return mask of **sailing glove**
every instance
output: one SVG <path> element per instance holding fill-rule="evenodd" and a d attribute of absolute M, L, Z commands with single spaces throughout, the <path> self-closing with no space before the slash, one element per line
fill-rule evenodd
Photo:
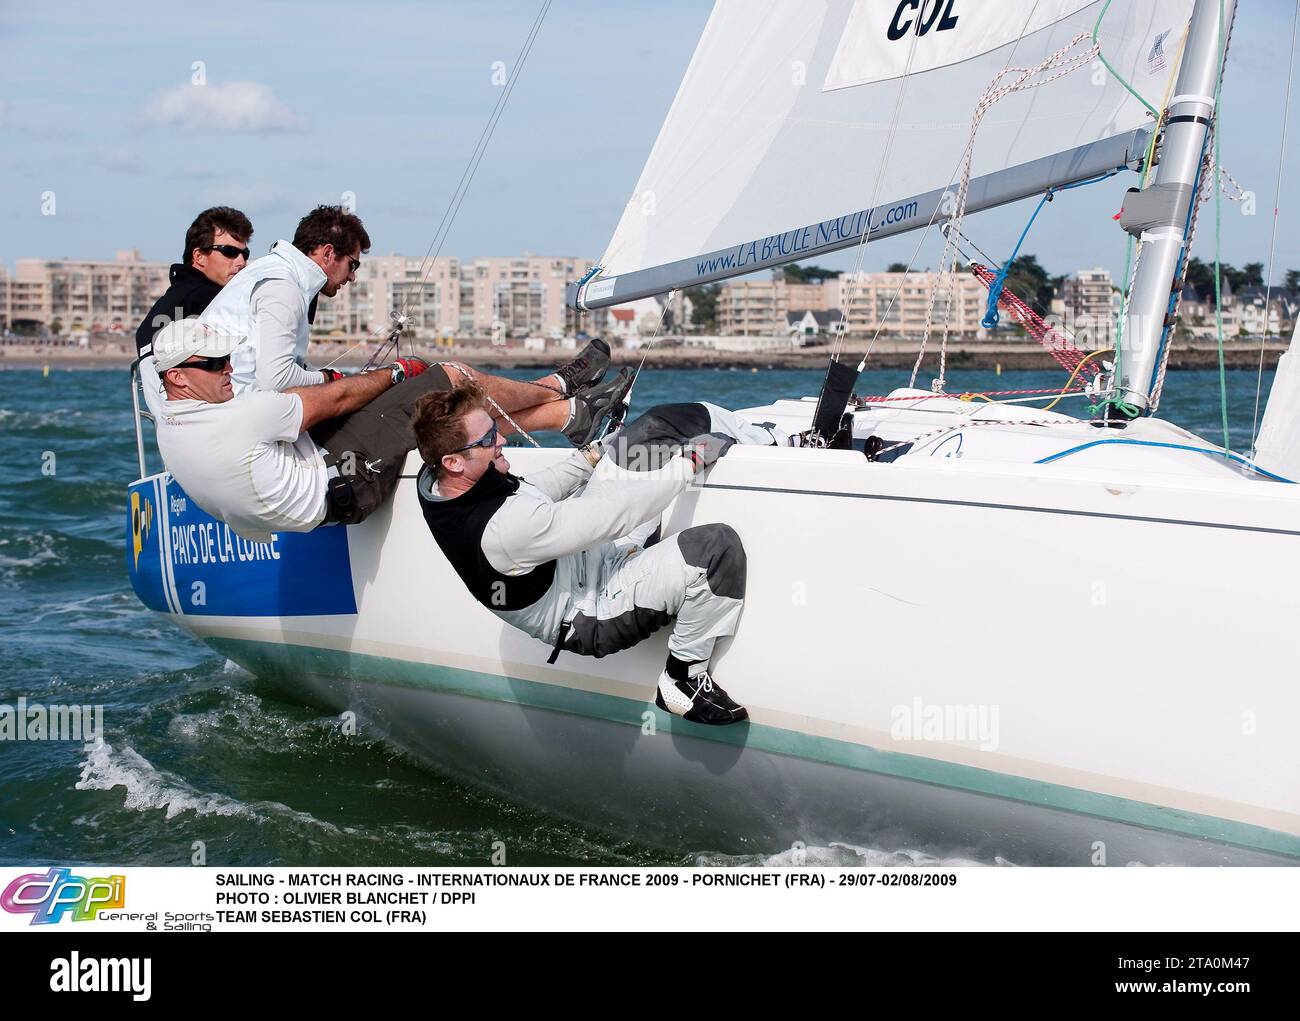
<path fill-rule="evenodd" d="M 393 385 L 397 385 L 405 380 L 419 375 L 428 368 L 428 363 L 418 358 L 400 358 L 391 363 L 392 379 Z"/>
<path fill-rule="evenodd" d="M 688 441 L 684 452 L 686 456 L 692 459 L 697 473 L 712 465 L 730 449 L 736 442 L 734 438 L 720 433 L 707 433 L 696 436 Z"/>

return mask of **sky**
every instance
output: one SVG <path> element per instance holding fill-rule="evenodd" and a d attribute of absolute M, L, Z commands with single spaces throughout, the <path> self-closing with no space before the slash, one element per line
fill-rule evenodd
<path fill-rule="evenodd" d="M 255 221 L 254 254 L 262 254 L 313 205 L 352 197 L 378 252 L 424 255 L 500 92 L 501 68 L 513 66 L 541 0 L 386 2 L 271 0 L 220 4 L 63 2 L 34 4 L 0 0 L 0 261 L 10 269 L 19 257 L 111 258 L 119 249 L 138 249 L 146 259 L 179 260 L 185 228 L 198 210 L 217 203 L 238 206 Z M 555 0 L 441 252 L 454 256 L 538 254 L 597 258 L 605 248 L 665 116 L 712 5 L 704 0 L 608 3 Z M 1225 202 L 1222 252 L 1227 263 L 1268 262 L 1294 4 L 1288 0 L 1241 0 L 1221 109 L 1223 164 L 1256 199 L 1254 216 Z M 1111 219 L 1126 184 L 1079 189 L 1044 211 L 1024 247 L 1054 274 L 1103 265 L 1119 276 L 1126 239 Z M 998 258 L 1009 250 L 1033 207 L 1022 203 L 968 220 L 968 233 Z M 1273 278 L 1300 264 L 1300 201 L 1283 186 Z M 914 236 L 872 242 L 863 260 L 867 270 L 910 258 Z M 1285 181 L 1299 179 L 1299 103 L 1291 106 Z M 1202 221 L 1196 254 L 1213 257 L 1212 219 Z M 938 238 L 924 247 L 920 263 L 938 261 Z M 842 253 L 819 261 L 844 269 L 853 259 Z"/>

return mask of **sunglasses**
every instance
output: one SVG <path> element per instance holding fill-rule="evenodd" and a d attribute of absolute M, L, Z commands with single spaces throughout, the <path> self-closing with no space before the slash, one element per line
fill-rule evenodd
<path fill-rule="evenodd" d="M 207 246 L 205 251 L 215 251 L 233 260 L 242 256 L 247 261 L 251 256 L 251 249 L 247 247 L 239 247 L 227 244 Z"/>
<path fill-rule="evenodd" d="M 350 257 L 345 257 L 349 263 L 350 269 L 350 273 L 355 274 L 361 265 L 361 260 Z"/>
<path fill-rule="evenodd" d="M 478 440 L 450 452 L 455 453 L 463 452 L 477 447 L 490 448 L 495 446 L 498 436 L 498 425 L 494 422 L 490 429 Z"/>
<path fill-rule="evenodd" d="M 196 368 L 208 372 L 222 372 L 230 363 L 232 357 L 228 354 L 223 356 L 203 357 L 197 360 L 184 362 L 178 368 Z"/>

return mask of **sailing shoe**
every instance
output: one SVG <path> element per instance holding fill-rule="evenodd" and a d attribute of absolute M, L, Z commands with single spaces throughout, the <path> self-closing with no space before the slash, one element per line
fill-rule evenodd
<path fill-rule="evenodd" d="M 575 358 L 554 373 L 562 382 L 564 396 L 571 397 L 580 391 L 598 385 L 603 378 L 610 364 L 611 352 L 608 344 L 599 337 L 591 341 Z"/>
<path fill-rule="evenodd" d="M 660 676 L 655 700 L 658 707 L 692 722 L 707 725 L 728 725 L 749 719 L 745 708 L 732 700 L 721 687 L 712 682 L 710 674 L 705 669 L 686 680 L 674 680 L 665 670 Z"/>
<path fill-rule="evenodd" d="M 633 384 L 633 377 L 629 369 L 622 369 L 614 379 L 607 383 L 588 388 L 569 399 L 570 411 L 568 421 L 561 431 L 575 447 L 585 446 L 597 438 L 607 417 L 610 431 L 618 427 L 626 410 L 624 400 Z"/>

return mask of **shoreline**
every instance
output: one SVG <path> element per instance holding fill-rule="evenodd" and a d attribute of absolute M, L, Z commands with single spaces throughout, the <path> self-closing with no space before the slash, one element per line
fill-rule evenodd
<path fill-rule="evenodd" d="M 659 369 L 824 370 L 830 355 L 829 345 L 793 351 L 753 352 L 722 352 L 698 349 L 654 348 L 645 354 L 645 367 Z M 12 345 L 0 349 L 0 369 L 82 369 L 129 368 L 134 351 L 88 351 L 83 349 Z M 1035 344 L 949 345 L 947 362 L 949 369 L 1000 370 L 1007 371 L 1050 370 L 1059 367 L 1044 349 Z M 415 348 L 427 360 L 461 360 L 486 370 L 551 368 L 573 354 L 567 350 L 541 351 L 470 346 L 448 348 Z M 1217 346 L 1184 344 L 1174 346 L 1169 363 L 1170 370 L 1218 368 Z M 909 369 L 916 363 L 917 345 L 878 344 L 872 352 L 867 369 Z M 311 347 L 309 363 L 356 369 L 366 363 L 367 351 L 350 351 L 343 345 L 316 345 Z M 1259 368 L 1261 347 L 1238 342 L 1224 348 L 1224 364 L 1229 369 Z M 1264 346 L 1264 368 L 1272 370 L 1289 345 L 1274 341 Z M 639 349 L 614 348 L 614 364 L 639 365 L 642 356 Z M 841 358 L 856 363 L 865 351 L 865 347 L 846 347 Z M 928 350 L 926 364 L 937 359 L 937 344 Z"/>

